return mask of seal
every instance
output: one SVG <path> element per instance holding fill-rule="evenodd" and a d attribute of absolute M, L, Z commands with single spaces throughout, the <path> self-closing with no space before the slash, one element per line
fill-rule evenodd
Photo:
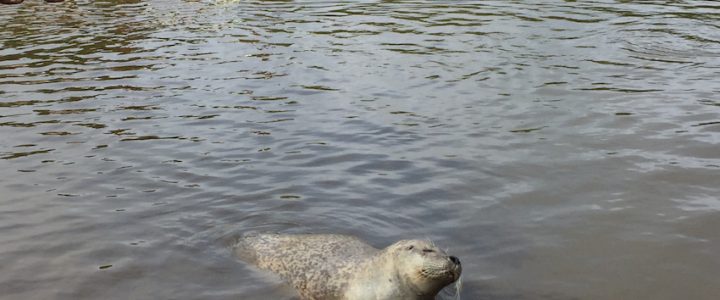
<path fill-rule="evenodd" d="M 261 234 L 241 237 L 233 247 L 234 254 L 240 259 L 277 274 L 296 289 L 303 300 L 427 300 L 434 299 L 441 289 L 459 278 L 462 270 L 460 260 L 456 257 L 448 255 L 431 242 L 422 240 L 401 240 L 383 249 L 377 249 L 352 236 L 329 234 Z"/>

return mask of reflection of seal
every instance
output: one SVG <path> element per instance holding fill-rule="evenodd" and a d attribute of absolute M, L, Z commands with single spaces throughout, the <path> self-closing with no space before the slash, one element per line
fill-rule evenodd
<path fill-rule="evenodd" d="M 430 242 L 419 240 L 403 240 L 379 250 L 353 237 L 341 235 L 295 235 L 261 234 L 262 235 L 242 237 L 234 248 L 235 254 L 242 259 L 278 274 L 297 289 L 303 299 L 344 300 L 354 300 L 373 299 L 382 300 L 399 299 L 410 300 L 433 299 L 442 288 L 458 279 L 461 272 L 460 262 L 455 256 L 450 256 Z"/>

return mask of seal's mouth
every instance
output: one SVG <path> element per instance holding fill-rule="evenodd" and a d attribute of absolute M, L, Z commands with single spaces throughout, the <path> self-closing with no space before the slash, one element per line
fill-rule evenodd
<path fill-rule="evenodd" d="M 461 274 L 455 270 L 444 270 L 440 272 L 434 271 L 436 272 L 420 272 L 421 276 L 427 280 L 434 282 L 442 283 L 442 285 L 446 285 L 459 279 Z"/>
<path fill-rule="evenodd" d="M 461 275 L 461 268 L 459 265 L 455 267 L 453 271 L 452 269 L 451 275 L 452 273 L 452 281 L 455 281 L 459 279 Z"/>

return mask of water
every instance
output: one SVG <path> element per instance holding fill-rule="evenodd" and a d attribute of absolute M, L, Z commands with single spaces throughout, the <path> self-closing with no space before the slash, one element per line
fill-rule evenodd
<path fill-rule="evenodd" d="M 293 294 L 276 279 L 233 259 L 224 242 L 227 237 L 250 231 L 340 233 L 357 235 L 380 248 L 402 238 L 430 238 L 462 259 L 464 268 L 462 299 L 716 299 L 720 293 L 720 4 L 712 1 L 272 1 L 69 1 L 58 5 L 29 0 L 20 5 L 0 5 L 0 212 L 0 290 L 1 299 L 293 299 Z"/>

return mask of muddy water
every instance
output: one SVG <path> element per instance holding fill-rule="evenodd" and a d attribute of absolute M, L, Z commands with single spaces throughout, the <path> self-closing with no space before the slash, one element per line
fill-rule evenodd
<path fill-rule="evenodd" d="M 22 4 L 0 6 L 0 294 L 2 299 L 293 299 L 293 294 L 275 279 L 232 259 L 224 243 L 225 238 L 250 231 L 341 233 L 357 235 L 380 247 L 402 238 L 426 236 L 461 258 L 465 269 L 463 299 L 716 299 L 720 293 L 720 21 L 720 4 L 712 1 L 351 1 L 68 1 L 58 5 L 29 0 Z"/>

